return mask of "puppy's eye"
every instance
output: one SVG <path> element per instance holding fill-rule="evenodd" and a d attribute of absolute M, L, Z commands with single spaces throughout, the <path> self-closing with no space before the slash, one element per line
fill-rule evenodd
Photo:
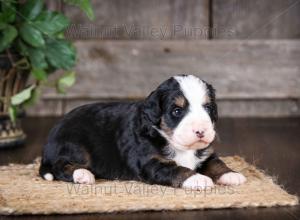
<path fill-rule="evenodd" d="M 173 116 L 177 117 L 181 116 L 182 112 L 182 109 L 178 107 L 177 107 L 173 109 L 172 114 Z"/>
<path fill-rule="evenodd" d="M 211 105 L 210 104 L 207 104 L 203 105 L 203 106 L 206 111 L 210 111 L 211 109 Z"/>

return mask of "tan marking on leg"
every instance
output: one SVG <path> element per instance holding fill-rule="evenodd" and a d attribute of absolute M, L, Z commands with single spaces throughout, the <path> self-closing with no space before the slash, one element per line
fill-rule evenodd
<path fill-rule="evenodd" d="M 153 159 L 158 160 L 163 163 L 166 164 L 176 164 L 175 161 L 165 158 L 162 156 L 158 155 L 154 155 L 150 158 Z"/>

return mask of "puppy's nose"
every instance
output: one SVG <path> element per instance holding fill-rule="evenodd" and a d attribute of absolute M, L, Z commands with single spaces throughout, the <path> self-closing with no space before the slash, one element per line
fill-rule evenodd
<path fill-rule="evenodd" d="M 195 131 L 196 134 L 199 139 L 200 137 L 200 139 L 204 137 L 204 131 L 197 131 L 199 130 Z"/>

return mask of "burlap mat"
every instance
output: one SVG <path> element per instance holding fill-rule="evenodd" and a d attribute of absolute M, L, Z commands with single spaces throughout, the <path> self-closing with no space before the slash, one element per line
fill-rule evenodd
<path fill-rule="evenodd" d="M 246 184 L 239 186 L 217 186 L 213 189 L 202 191 L 197 191 L 178 189 L 156 185 L 149 185 L 133 181 L 112 181 L 98 180 L 95 185 L 81 185 L 55 181 L 49 182 L 41 179 L 37 173 L 39 165 L 39 160 L 32 164 L 26 165 L 20 165 L 14 164 L 0 167 L 0 214 L 46 214 L 59 213 L 63 214 L 72 213 L 101 213 L 127 211 L 152 210 L 179 210 L 231 208 L 254 207 L 287 206 L 296 205 L 298 201 L 297 197 L 289 194 L 279 186 L 275 184 L 273 180 L 254 167 L 245 162 L 242 158 L 235 156 L 222 158 L 229 167 L 244 174 L 248 180 Z"/>

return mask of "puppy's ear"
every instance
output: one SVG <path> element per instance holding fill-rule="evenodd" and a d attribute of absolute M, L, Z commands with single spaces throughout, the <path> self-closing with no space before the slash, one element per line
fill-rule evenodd
<path fill-rule="evenodd" d="M 160 90 L 156 90 L 151 93 L 145 100 L 142 107 L 142 117 L 141 119 L 143 131 L 148 133 L 148 135 L 153 136 L 155 132 L 156 133 L 154 128 L 152 127 L 154 126 L 158 126 L 160 123 L 162 114 L 161 103 L 161 92 Z"/>
<path fill-rule="evenodd" d="M 213 123 L 217 122 L 218 118 L 218 108 L 216 102 L 216 91 L 211 84 L 210 84 L 206 82 L 205 81 L 207 88 L 208 94 L 211 104 L 211 108 L 209 114 Z"/>

